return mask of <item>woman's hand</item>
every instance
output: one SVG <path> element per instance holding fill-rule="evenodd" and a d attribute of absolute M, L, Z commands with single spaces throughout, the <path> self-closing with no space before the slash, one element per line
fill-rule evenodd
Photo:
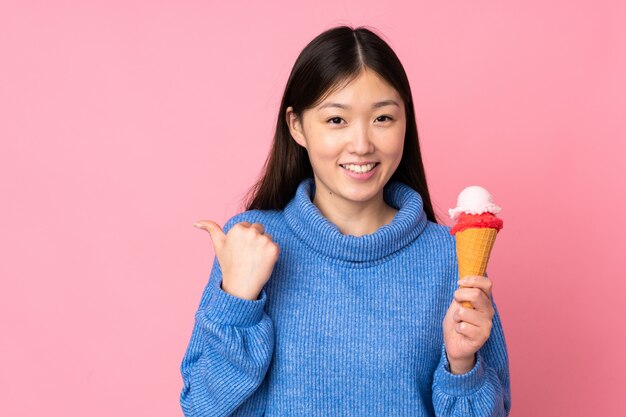
<path fill-rule="evenodd" d="M 492 282 L 488 277 L 480 276 L 466 276 L 467 283 L 460 282 L 461 288 L 455 291 L 454 296 L 443 322 L 444 343 L 452 374 L 462 374 L 468 372 L 474 367 L 476 359 L 475 354 L 485 343 L 490 335 L 492 327 L 492 319 L 495 313 L 492 303 Z M 464 301 L 470 301 L 474 308 L 465 308 L 460 304 Z"/>
<path fill-rule="evenodd" d="M 263 287 L 269 279 L 280 252 L 278 245 L 273 242 L 270 235 L 264 233 L 264 226 L 259 223 L 240 222 L 236 224 L 225 234 L 219 225 L 209 220 L 197 221 L 194 226 L 205 230 L 209 232 L 222 273 L 221 289 L 236 297 L 252 300 L 257 300 Z"/>

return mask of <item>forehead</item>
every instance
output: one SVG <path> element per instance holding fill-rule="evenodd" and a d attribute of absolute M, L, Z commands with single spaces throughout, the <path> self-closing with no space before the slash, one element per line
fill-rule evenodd
<path fill-rule="evenodd" d="M 402 100 L 397 90 L 376 73 L 371 71 L 362 71 L 358 76 L 339 81 L 327 90 L 314 106 L 316 110 L 322 110 L 326 108 L 338 108 L 347 110 L 351 110 L 354 106 L 366 106 L 374 109 L 386 106 L 402 107 Z"/>
<path fill-rule="evenodd" d="M 338 108 L 346 110 L 352 110 L 352 106 L 340 102 L 325 101 L 316 109 L 321 110 L 325 108 Z M 398 101 L 392 99 L 384 100 L 372 103 L 371 109 L 375 109 L 387 106 L 395 106 L 399 108 L 401 107 Z"/>

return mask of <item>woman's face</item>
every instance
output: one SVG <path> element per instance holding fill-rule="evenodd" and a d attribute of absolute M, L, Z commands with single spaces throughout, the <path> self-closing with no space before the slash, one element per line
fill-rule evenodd
<path fill-rule="evenodd" d="M 400 163 L 402 156 L 406 125 L 404 103 L 396 90 L 372 70 L 365 70 L 349 84 L 326 97 L 320 104 L 303 112 L 300 119 L 296 118 L 291 107 L 287 108 L 287 121 L 291 134 L 296 142 L 307 149 L 314 174 L 316 186 L 316 194 L 315 198 L 332 195 L 347 201 L 364 203 L 376 198 L 382 198 L 382 190 Z"/>

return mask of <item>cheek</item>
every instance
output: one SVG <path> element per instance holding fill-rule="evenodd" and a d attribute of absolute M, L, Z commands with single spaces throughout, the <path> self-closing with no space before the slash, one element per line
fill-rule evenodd
<path fill-rule="evenodd" d="M 406 126 L 404 123 L 403 126 L 399 129 L 397 134 L 396 139 L 394 142 L 395 145 L 394 150 L 396 155 L 399 161 L 401 158 L 403 153 L 406 131 Z"/>
<path fill-rule="evenodd" d="M 310 157 L 319 160 L 320 162 L 324 162 L 328 160 L 336 160 L 341 151 L 341 144 L 340 140 L 332 135 L 327 134 L 314 138 L 314 140 L 310 142 Z"/>
<path fill-rule="evenodd" d="M 400 160 L 402 156 L 403 152 L 404 144 L 404 133 L 400 136 L 387 137 L 386 140 L 382 141 L 380 145 L 379 150 L 388 158 L 394 160 Z"/>

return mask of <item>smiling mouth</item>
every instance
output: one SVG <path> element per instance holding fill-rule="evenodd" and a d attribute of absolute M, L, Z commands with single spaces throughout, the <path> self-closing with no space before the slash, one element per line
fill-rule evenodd
<path fill-rule="evenodd" d="M 377 162 L 375 163 L 365 164 L 361 165 L 351 164 L 340 164 L 341 167 L 352 172 L 357 173 L 366 173 L 370 171 L 375 167 L 381 163 Z"/>

